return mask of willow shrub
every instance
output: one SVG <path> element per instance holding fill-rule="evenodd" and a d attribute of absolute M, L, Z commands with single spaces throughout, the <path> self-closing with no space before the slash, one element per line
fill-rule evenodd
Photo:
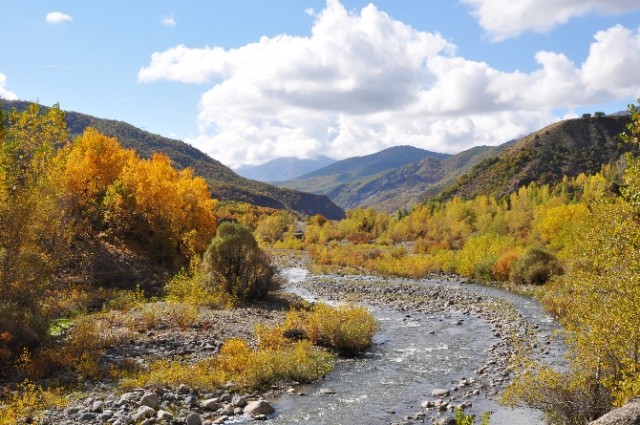
<path fill-rule="evenodd" d="M 273 327 L 263 326 L 258 326 L 256 331 L 261 347 L 277 347 L 287 346 L 291 341 L 307 339 L 316 345 L 323 346 L 334 350 L 339 354 L 345 356 L 356 356 L 360 354 L 371 344 L 373 336 L 378 328 L 377 322 L 373 316 L 366 308 L 352 305 L 343 305 L 336 307 L 332 307 L 325 304 L 316 304 L 309 311 L 299 310 L 293 310 L 287 315 L 284 324 Z"/>
<path fill-rule="evenodd" d="M 187 364 L 177 361 L 160 360 L 152 363 L 148 370 L 122 380 L 121 387 L 125 389 L 151 385 L 173 385 L 185 384 L 201 390 L 212 390 L 226 387 L 231 382 L 235 388 L 247 391 L 263 389 L 280 382 L 309 382 L 320 378 L 332 370 L 332 355 L 315 347 L 308 341 L 300 341 L 278 349 L 265 348 L 253 349 L 246 341 L 239 339 L 228 339 L 223 345 L 218 355 L 192 364 Z"/>

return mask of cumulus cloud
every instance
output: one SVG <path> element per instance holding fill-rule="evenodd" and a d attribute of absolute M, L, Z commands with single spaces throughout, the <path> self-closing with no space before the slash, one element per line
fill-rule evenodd
<path fill-rule="evenodd" d="M 73 21 L 73 19 L 70 15 L 57 11 L 53 12 L 51 12 L 47 14 L 45 19 L 47 23 L 52 24 L 60 24 Z"/>
<path fill-rule="evenodd" d="M 166 27 L 174 27 L 177 23 L 173 17 L 174 16 L 163 16 L 160 21 L 161 25 L 162 25 Z"/>
<path fill-rule="evenodd" d="M 440 152 L 455 152 L 480 144 L 495 145 L 523 135 L 558 119 L 549 111 L 561 107 L 572 108 L 624 98 L 640 90 L 640 76 L 636 71 L 640 62 L 640 32 L 617 26 L 596 34 L 585 63 L 575 64 L 561 52 L 538 52 L 535 58 L 540 66 L 531 73 L 501 71 L 485 63 L 466 59 L 455 54 L 457 49 L 440 35 L 416 30 L 369 5 L 357 13 L 348 11 L 336 0 L 329 0 L 325 9 L 317 14 L 310 37 L 281 35 L 229 50 L 218 47 L 192 48 L 181 45 L 153 54 L 149 65 L 139 71 L 138 80 L 145 83 L 159 80 L 208 85 L 200 99 L 198 119 L 200 134 L 187 141 L 230 166 L 246 163 L 259 163 L 280 156 L 309 157 L 322 154 L 340 158 L 371 153 L 397 144 L 408 144 Z"/>
<path fill-rule="evenodd" d="M 14 93 L 10 91 L 5 88 L 6 82 L 6 76 L 2 73 L 0 73 L 0 98 L 3 98 L 7 100 L 17 100 L 18 96 Z"/>
<path fill-rule="evenodd" d="M 525 31 L 530 30 L 538 32 L 546 32 L 558 25 L 566 23 L 571 19 L 592 13 L 603 14 L 617 14 L 640 8 L 640 4 L 636 0 L 520 0 L 516 1 L 510 0 L 460 0 L 472 7 L 472 13 L 476 18 L 482 28 L 486 30 L 493 40 L 499 41 L 516 36 Z"/>

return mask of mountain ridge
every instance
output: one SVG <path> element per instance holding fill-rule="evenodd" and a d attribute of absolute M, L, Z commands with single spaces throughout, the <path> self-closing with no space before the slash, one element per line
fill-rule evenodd
<path fill-rule="evenodd" d="M 344 217 L 344 211 L 324 195 L 317 195 L 279 187 L 241 177 L 225 165 L 183 141 L 168 138 L 147 132 L 123 121 L 104 119 L 73 111 L 64 111 L 68 129 L 72 138 L 79 135 L 89 126 L 110 137 L 116 137 L 124 148 L 134 149 L 142 158 L 149 158 L 156 152 L 167 154 L 177 168 L 192 168 L 195 174 L 204 178 L 207 182 L 213 197 L 218 199 L 247 202 L 260 206 L 290 210 L 307 215 L 320 214 L 331 219 L 339 219 Z M 22 110 L 34 102 L 3 100 L 0 105 L 8 110 L 13 109 Z"/>
<path fill-rule="evenodd" d="M 301 159 L 294 157 L 282 157 L 274 159 L 263 164 L 252 166 L 242 166 L 234 170 L 239 175 L 246 178 L 265 182 L 275 184 L 296 178 L 332 164 L 335 160 L 326 156 L 318 156 L 318 157 L 307 159 Z"/>
<path fill-rule="evenodd" d="M 448 154 L 437 153 L 406 145 L 401 145 L 388 148 L 373 154 L 345 159 L 289 181 L 281 183 L 282 186 L 298 190 L 308 191 L 314 193 L 327 195 L 333 190 L 341 185 L 375 175 L 428 157 L 439 158 L 447 158 Z"/>

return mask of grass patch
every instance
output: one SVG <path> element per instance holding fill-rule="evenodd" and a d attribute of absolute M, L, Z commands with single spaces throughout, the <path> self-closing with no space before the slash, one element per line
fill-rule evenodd
<path fill-rule="evenodd" d="M 128 389 L 150 385 L 174 385 L 185 384 L 201 390 L 211 390 L 227 387 L 230 382 L 236 390 L 261 390 L 280 382 L 309 382 L 320 378 L 332 370 L 332 355 L 315 347 L 308 341 L 301 341 L 280 349 L 252 349 L 246 341 L 239 339 L 230 339 L 225 342 L 219 354 L 211 358 L 200 361 L 194 364 L 187 364 L 177 361 L 160 360 L 152 363 L 147 370 L 122 379 L 121 388 Z"/>
<path fill-rule="evenodd" d="M 356 356 L 362 353 L 371 344 L 373 336 L 378 328 L 377 322 L 371 313 L 364 307 L 345 304 L 338 307 L 332 307 L 325 304 L 317 304 L 307 310 L 293 310 L 289 312 L 283 324 L 272 327 L 259 325 L 255 330 L 261 347 L 279 347 L 286 346 L 288 341 L 306 339 L 310 340 L 313 344 L 333 349 L 339 354 L 345 356 Z"/>

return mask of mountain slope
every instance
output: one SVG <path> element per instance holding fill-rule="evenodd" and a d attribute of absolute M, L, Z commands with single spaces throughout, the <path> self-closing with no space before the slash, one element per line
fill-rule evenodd
<path fill-rule="evenodd" d="M 243 177 L 264 182 L 281 182 L 293 179 L 327 166 L 337 161 L 333 159 L 325 156 L 321 156 L 311 159 L 301 159 L 294 157 L 288 157 L 278 158 L 256 166 L 243 166 L 234 171 Z"/>
<path fill-rule="evenodd" d="M 459 176 L 468 171 L 476 164 L 486 158 L 494 156 L 509 144 L 505 144 L 497 147 L 479 146 L 443 159 L 438 159 L 429 157 L 419 161 L 363 179 L 358 180 L 338 186 L 327 194 L 336 203 L 345 209 L 359 207 L 371 207 L 388 212 L 393 212 L 423 200 L 426 193 L 436 193 L 448 184 L 452 183 Z"/>
<path fill-rule="evenodd" d="M 336 162 L 328 166 L 286 182 L 282 183 L 282 186 L 318 194 L 329 194 L 339 186 L 345 184 L 356 181 L 421 160 L 428 157 L 439 159 L 446 158 L 448 154 L 435 153 L 410 146 L 396 146 L 371 155 L 351 158 Z"/>
<path fill-rule="evenodd" d="M 481 161 L 468 173 L 462 176 L 436 196 L 441 199 L 459 196 L 467 198 L 482 194 L 502 197 L 525 185 L 532 183 L 555 185 L 561 181 L 564 176 L 574 177 L 581 173 L 592 174 L 599 172 L 602 166 L 617 160 L 624 153 L 637 148 L 622 142 L 618 135 L 625 130 L 630 120 L 628 116 L 606 116 L 604 117 L 580 118 L 561 121 L 535 132 L 519 140 L 496 156 Z"/>
<path fill-rule="evenodd" d="M 142 157 L 149 158 L 156 152 L 167 154 L 178 168 L 192 167 L 196 175 L 204 177 L 207 181 L 214 197 L 218 199 L 249 202 L 261 206 L 292 210 L 306 215 L 320 214 L 331 219 L 341 219 L 344 215 L 344 211 L 324 196 L 306 193 L 279 187 L 243 178 L 218 161 L 184 142 L 167 138 L 147 132 L 121 121 L 103 119 L 71 111 L 65 111 L 66 121 L 72 137 L 79 135 L 90 125 L 105 135 L 118 138 L 122 146 L 134 149 Z M 2 101 L 6 109 L 15 108 L 22 111 L 30 102 L 20 101 Z"/>

